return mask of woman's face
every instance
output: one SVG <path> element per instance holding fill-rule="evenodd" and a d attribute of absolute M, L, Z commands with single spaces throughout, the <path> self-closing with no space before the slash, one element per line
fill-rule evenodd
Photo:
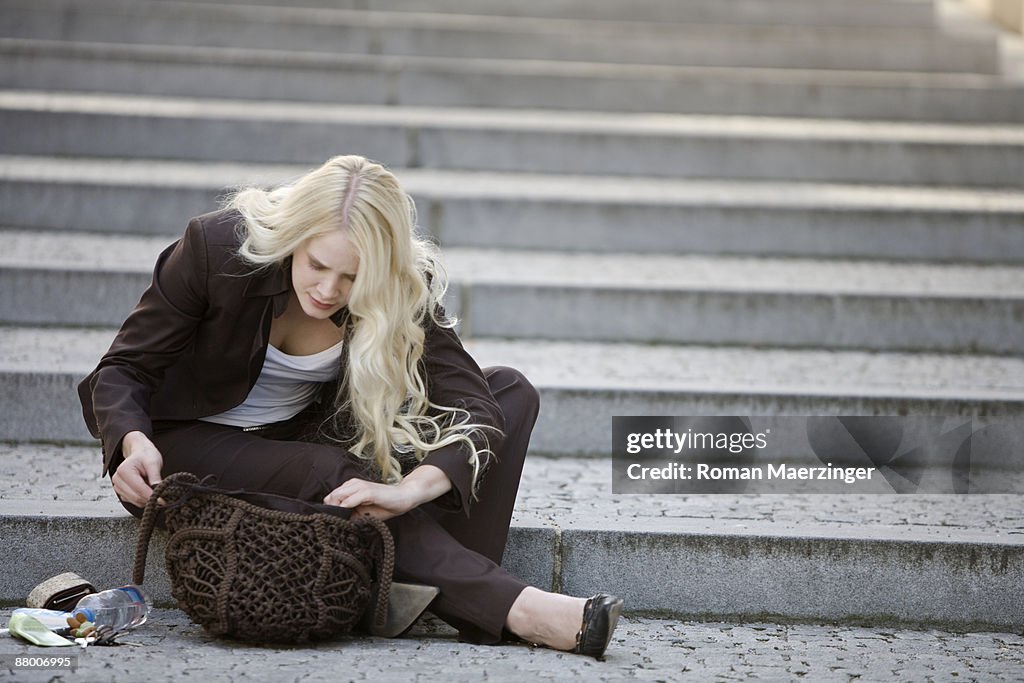
<path fill-rule="evenodd" d="M 293 254 L 291 269 L 292 288 L 304 313 L 312 318 L 327 319 L 347 304 L 353 283 L 359 267 L 359 257 L 349 240 L 341 230 L 334 231 L 307 239 Z"/>

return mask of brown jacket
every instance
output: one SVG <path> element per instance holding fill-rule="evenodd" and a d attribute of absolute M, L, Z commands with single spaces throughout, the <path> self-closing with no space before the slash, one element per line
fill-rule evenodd
<path fill-rule="evenodd" d="M 163 251 L 158 258 L 151 283 L 95 369 L 78 386 L 85 421 L 91 433 L 103 441 L 104 472 L 113 472 L 123 459 L 119 450 L 124 435 L 136 429 L 152 437 L 154 420 L 191 420 L 225 411 L 243 402 L 261 372 L 268 344 L 272 319 L 281 315 L 289 304 L 290 272 L 287 266 L 259 272 L 238 258 L 235 226 L 241 218 L 236 211 L 223 210 L 192 218 L 182 238 Z M 468 355 L 454 331 L 439 327 L 428 319 L 424 353 L 421 364 L 430 401 L 439 405 L 466 408 L 474 422 L 504 430 L 504 418 L 477 363 Z M 422 463 L 435 465 L 444 471 L 454 485 L 452 495 L 443 498 L 469 514 L 471 472 L 466 446 L 449 446 L 428 454 Z M 328 411 L 338 382 L 324 384 L 319 401 Z M 351 327 L 347 307 L 331 317 L 337 326 L 345 325 L 346 342 Z M 499 452 L 501 436 L 487 429 L 490 450 Z M 344 377 L 349 357 L 343 352 L 339 377 Z"/>

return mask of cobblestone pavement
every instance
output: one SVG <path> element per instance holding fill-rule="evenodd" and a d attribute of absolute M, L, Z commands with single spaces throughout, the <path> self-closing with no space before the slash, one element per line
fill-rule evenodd
<path fill-rule="evenodd" d="M 452 630 L 435 620 L 417 625 L 408 637 L 392 640 L 364 637 L 340 642 L 282 648 L 255 646 L 214 639 L 176 610 L 155 610 L 150 622 L 123 637 L 119 647 L 39 648 L 5 636 L 0 637 L 0 657 L 8 667 L 15 655 L 40 656 L 79 654 L 77 672 L 0 669 L 0 679 L 30 683 L 46 681 L 145 682 L 194 680 L 215 683 L 240 681 L 339 682 L 346 681 L 558 681 L 584 679 L 594 681 L 731 681 L 751 679 L 769 681 L 1024 681 L 1024 636 L 1004 633 L 957 634 L 939 631 L 916 631 L 809 625 L 703 623 L 631 618 L 621 620 L 605 661 L 525 645 L 475 646 L 458 642 Z M 6 624 L 11 610 L 0 610 Z"/>
<path fill-rule="evenodd" d="M 942 530 L 967 529 L 992 532 L 1013 536 L 1024 535 L 1024 496 L 1011 494 L 967 495 L 911 494 L 842 495 L 808 494 L 609 495 L 612 467 L 609 459 L 553 458 L 532 455 L 527 458 L 513 522 L 556 526 L 585 525 L 587 520 L 662 518 L 697 521 L 734 522 L 737 526 L 749 522 L 803 525 L 810 523 L 848 528 L 878 526 Z M 98 447 L 35 445 L 0 443 L 0 456 L 10 475 L 0 482 L 0 500 L 20 500 L 92 501 L 109 503 L 111 513 L 125 514 L 110 489 L 109 479 L 100 476 L 100 455 Z"/>

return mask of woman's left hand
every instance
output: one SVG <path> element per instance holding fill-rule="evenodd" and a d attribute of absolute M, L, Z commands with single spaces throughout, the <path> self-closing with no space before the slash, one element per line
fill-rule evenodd
<path fill-rule="evenodd" d="M 328 494 L 324 499 L 324 503 L 353 509 L 354 515 L 369 514 L 382 520 L 386 520 L 404 513 L 421 504 L 435 498 L 451 489 L 451 483 L 447 476 L 437 467 L 430 465 L 422 465 L 416 468 L 399 483 L 392 485 L 354 478 L 348 480 Z"/>
<path fill-rule="evenodd" d="M 353 509 L 353 515 L 369 514 L 382 520 L 386 520 L 406 512 L 419 504 L 408 490 L 400 484 L 390 485 L 354 478 L 348 480 L 325 497 L 324 503 Z"/>

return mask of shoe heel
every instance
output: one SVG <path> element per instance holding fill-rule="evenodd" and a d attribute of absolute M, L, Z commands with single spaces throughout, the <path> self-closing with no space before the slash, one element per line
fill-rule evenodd
<path fill-rule="evenodd" d="M 439 587 L 396 582 L 392 582 L 391 587 L 386 621 L 382 627 L 375 627 L 372 622 L 372 609 L 368 610 L 362 621 L 362 625 L 371 635 L 389 638 L 397 637 L 408 630 L 440 592 Z"/>

